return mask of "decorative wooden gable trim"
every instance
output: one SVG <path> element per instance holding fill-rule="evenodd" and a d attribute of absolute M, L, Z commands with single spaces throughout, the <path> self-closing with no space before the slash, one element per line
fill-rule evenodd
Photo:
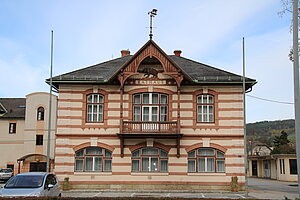
<path fill-rule="evenodd" d="M 130 60 L 128 60 L 120 70 L 118 74 L 118 78 L 120 82 L 122 87 L 127 79 L 131 76 L 138 74 L 138 68 L 143 60 L 148 57 L 152 58 L 153 57 L 154 57 L 159 60 L 163 67 L 164 72 L 163 70 L 162 74 L 168 75 L 172 77 L 176 82 L 179 87 L 182 80 L 183 80 L 184 76 L 190 79 L 177 64 L 172 61 L 168 56 L 153 40 L 149 40 L 139 51 L 134 54 Z"/>

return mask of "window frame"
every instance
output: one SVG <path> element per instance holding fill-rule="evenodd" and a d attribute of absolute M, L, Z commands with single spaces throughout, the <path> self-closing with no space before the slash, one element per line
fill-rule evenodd
<path fill-rule="evenodd" d="M 75 152 L 74 163 L 74 172 L 111 172 L 112 170 L 112 151 L 109 150 L 101 147 L 95 147 L 90 146 L 90 147 L 83 148 L 78 150 Z M 91 149 L 94 148 L 98 148 L 101 152 L 101 154 L 87 154 L 87 149 Z M 88 158 L 92 158 L 92 170 L 86 169 L 86 159 Z M 101 166 L 100 170 L 96 169 L 95 168 L 96 158 L 100 158 L 101 162 Z M 82 162 L 82 170 L 77 170 L 76 163 L 77 160 L 81 160 Z M 108 170 L 105 167 L 105 163 L 108 163 L 106 162 L 110 162 L 110 166 Z M 83 152 L 82 156 L 78 156 L 77 153 L 81 151 L 83 151 Z M 106 155 L 108 155 L 107 152 L 109 153 L 109 156 Z"/>
<path fill-rule="evenodd" d="M 91 93 L 86 95 L 86 117 L 85 122 L 88 123 L 102 123 L 104 122 L 104 118 L 105 100 L 105 95 L 104 95 L 100 93 Z M 99 100 L 101 96 L 102 101 L 96 102 L 89 102 L 89 96 L 92 96 L 92 101 L 94 100 L 94 96 L 98 95 L 98 100 Z M 93 119 L 96 114 L 97 118 L 98 119 L 99 119 L 99 116 L 102 116 L 102 119 L 98 120 L 96 120 Z M 89 111 L 89 106 L 92 106 L 92 111 L 90 114 Z M 94 106 L 97 106 L 97 108 L 96 112 L 94 112 Z M 91 121 L 89 121 L 89 116 L 91 116 Z"/>
<path fill-rule="evenodd" d="M 37 121 L 44 121 L 45 111 L 44 107 L 40 106 L 37 110 Z"/>
<path fill-rule="evenodd" d="M 168 173 L 169 171 L 169 165 L 168 167 L 169 161 L 169 157 L 168 152 L 162 149 L 155 147 L 142 147 L 144 148 L 137 149 L 132 152 L 131 161 L 131 172 L 136 173 Z M 158 153 L 156 154 L 143 154 L 143 150 L 145 150 L 146 149 L 153 149 L 157 150 Z M 143 160 L 147 160 L 144 158 L 148 158 L 148 169 L 150 170 L 144 170 L 143 167 Z M 154 159 L 157 159 L 157 170 L 152 170 L 152 164 Z M 138 161 L 138 169 L 136 170 L 133 169 L 133 163 L 134 161 Z M 166 170 L 162 170 L 162 164 L 161 166 L 162 161 L 167 163 L 166 166 Z M 138 151 L 138 156 L 134 156 L 135 152 L 136 154 Z M 162 156 L 162 154 L 163 153 L 167 156 Z"/>
<path fill-rule="evenodd" d="M 43 135 L 36 135 L 36 146 L 43 146 Z"/>
<path fill-rule="evenodd" d="M 16 129 L 17 123 L 15 122 L 10 122 L 9 125 L 9 134 L 16 134 L 16 131 L 17 127 Z"/>
<path fill-rule="evenodd" d="M 289 159 L 290 174 L 295 175 L 299 174 L 297 172 L 297 159 Z"/>
<path fill-rule="evenodd" d="M 157 121 L 155 122 L 159 122 L 168 121 L 169 119 L 169 104 L 168 106 L 169 100 L 169 95 L 165 93 L 155 92 L 143 92 L 139 93 L 136 93 L 132 95 L 132 117 L 133 121 L 138 121 L 143 122 L 144 120 L 144 108 L 149 107 L 149 110 L 151 110 L 148 115 L 153 114 L 152 112 L 153 108 L 157 108 Z M 148 93 L 148 97 L 149 101 L 148 102 L 144 102 L 144 98 Z M 153 96 L 156 95 L 157 93 L 157 102 L 153 102 Z M 163 96 L 166 97 L 166 102 L 162 102 Z M 139 102 L 135 102 L 136 98 L 134 97 L 138 96 Z M 139 113 L 136 113 L 136 108 L 139 108 Z M 165 108 L 165 112 L 163 114 L 162 112 L 163 108 Z M 150 120 L 154 122 L 156 121 Z M 164 118 L 164 120 L 161 119 Z M 137 118 L 138 115 L 138 120 Z"/>
<path fill-rule="evenodd" d="M 225 173 L 226 170 L 225 165 L 225 152 L 222 151 L 214 148 L 206 147 L 201 147 L 192 150 L 188 152 L 188 169 L 187 168 L 188 173 Z M 200 149 L 202 150 L 206 149 L 213 150 L 213 155 L 199 155 L 199 151 Z M 209 168 L 208 165 L 208 160 L 210 159 L 214 159 L 213 166 L 214 170 L 212 171 L 206 170 Z M 223 163 L 223 165 L 224 171 L 219 171 L 218 168 L 218 164 L 217 166 L 218 161 L 222 161 Z M 204 171 L 200 170 L 200 159 L 203 159 L 204 157 Z M 189 166 L 189 162 L 193 162 L 192 161 L 194 162 L 194 167 L 192 168 L 196 169 L 194 171 L 190 171 Z M 224 154 L 223 155 L 223 157 L 218 157 L 218 153 Z M 189 155 L 189 154 L 193 153 L 194 151 L 194 155 L 193 157 Z"/>
<path fill-rule="evenodd" d="M 215 96 L 212 94 L 198 94 L 196 97 L 196 119 L 197 123 L 215 123 L 216 120 L 215 119 L 216 114 L 215 113 Z M 210 108 L 211 106 L 212 108 L 212 112 L 209 112 Z M 209 102 L 210 97 L 212 98 L 212 102 Z M 202 102 L 204 101 L 204 97 L 206 97 L 206 102 Z M 200 114 L 199 109 L 201 106 L 201 112 Z M 210 120 L 210 116 L 212 115 L 212 120 Z M 201 101 L 199 101 L 199 97 L 201 97 Z M 206 108 L 206 114 L 204 111 L 205 109 L 203 108 Z M 204 118 L 205 116 L 207 120 L 204 120 Z M 200 119 L 199 115 L 200 117 L 201 115 L 201 121 Z"/>

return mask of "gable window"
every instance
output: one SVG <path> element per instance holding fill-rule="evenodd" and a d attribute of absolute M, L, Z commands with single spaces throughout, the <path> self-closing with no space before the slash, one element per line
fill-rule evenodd
<path fill-rule="evenodd" d="M 132 172 L 167 172 L 168 170 L 168 153 L 165 151 L 158 148 L 146 147 L 147 148 L 142 148 L 134 151 L 132 154 Z"/>
<path fill-rule="evenodd" d="M 43 135 L 36 135 L 36 145 L 43 145 Z"/>
<path fill-rule="evenodd" d="M 12 134 L 16 133 L 16 123 L 9 123 L 9 134 Z"/>
<path fill-rule="evenodd" d="M 104 101 L 104 96 L 100 94 L 91 94 L 87 96 L 87 122 L 103 122 Z"/>
<path fill-rule="evenodd" d="M 44 108 L 43 107 L 39 107 L 37 110 L 37 120 L 39 121 L 43 121 L 44 119 Z"/>
<path fill-rule="evenodd" d="M 168 119 L 168 96 L 167 94 L 155 93 L 139 93 L 133 95 L 133 121 L 167 121 Z"/>
<path fill-rule="evenodd" d="M 224 152 L 211 148 L 199 148 L 188 152 L 188 172 L 225 172 L 225 156 Z"/>
<path fill-rule="evenodd" d="M 213 95 L 205 94 L 203 95 L 198 95 L 197 98 L 197 122 L 214 122 L 214 97 Z"/>
<path fill-rule="evenodd" d="M 110 172 L 112 168 L 112 152 L 106 149 L 98 147 L 86 147 L 88 148 L 81 149 L 75 152 L 75 171 L 95 171 Z"/>

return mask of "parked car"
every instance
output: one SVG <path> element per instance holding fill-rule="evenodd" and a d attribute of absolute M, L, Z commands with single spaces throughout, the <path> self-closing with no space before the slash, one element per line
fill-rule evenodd
<path fill-rule="evenodd" d="M 55 175 L 50 173 L 40 172 L 31 172 L 27 173 L 18 174 L 9 179 L 7 182 L 0 191 L 0 197 L 6 197 L 29 196 L 34 196 L 38 197 L 45 196 L 61 196 L 61 192 L 60 187 L 58 183 L 58 181 Z"/>
<path fill-rule="evenodd" d="M 0 181 L 6 181 L 10 179 L 13 175 L 13 172 L 11 168 L 2 168 L 4 169 L 0 169 Z"/>

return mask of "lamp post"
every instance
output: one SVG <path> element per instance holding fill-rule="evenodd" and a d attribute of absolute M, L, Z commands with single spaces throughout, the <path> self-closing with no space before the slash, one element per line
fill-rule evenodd
<path fill-rule="evenodd" d="M 153 36 L 152 30 L 153 26 L 152 28 L 152 18 L 157 15 L 157 11 L 159 10 L 155 9 L 151 10 L 153 11 L 148 12 L 148 15 L 150 15 L 150 33 L 149 36 L 151 41 Z"/>

